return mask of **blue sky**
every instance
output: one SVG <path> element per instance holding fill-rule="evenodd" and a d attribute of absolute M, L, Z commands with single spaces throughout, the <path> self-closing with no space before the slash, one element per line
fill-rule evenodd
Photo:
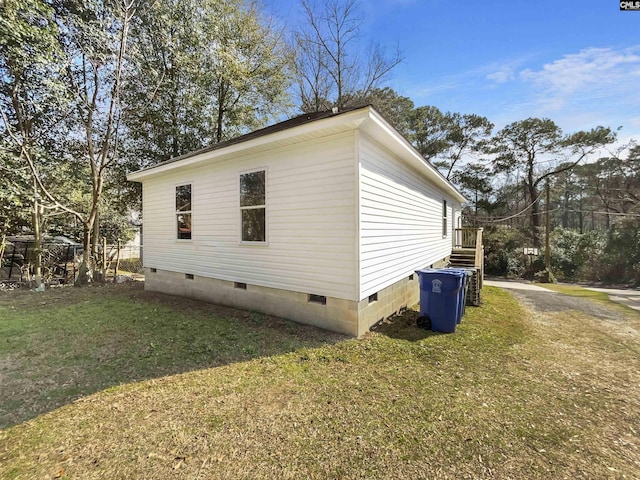
<path fill-rule="evenodd" d="M 633 137 L 640 141 L 640 11 L 620 12 L 618 0 L 553 1 L 543 0 L 493 0 L 483 1 L 461 0 L 359 0 L 364 19 L 363 30 L 364 42 L 373 41 L 386 45 L 399 45 L 405 56 L 405 62 L 397 68 L 387 85 L 413 100 L 417 106 L 434 105 L 444 111 L 479 114 L 488 117 L 499 128 L 511 122 L 534 116 L 551 118 L 567 133 L 596 126 L 623 127 L 618 134 L 621 142 Z M 284 24 L 295 21 L 299 7 L 298 0 L 266 0 L 276 15 Z"/>

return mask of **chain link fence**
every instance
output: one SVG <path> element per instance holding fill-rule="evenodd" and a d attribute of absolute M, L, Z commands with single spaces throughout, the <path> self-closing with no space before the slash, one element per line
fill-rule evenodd
<path fill-rule="evenodd" d="M 106 275 L 108 279 L 110 275 L 114 278 L 118 275 L 125 275 L 137 278 L 144 275 L 143 262 L 143 246 L 129 246 L 107 245 L 106 260 Z"/>

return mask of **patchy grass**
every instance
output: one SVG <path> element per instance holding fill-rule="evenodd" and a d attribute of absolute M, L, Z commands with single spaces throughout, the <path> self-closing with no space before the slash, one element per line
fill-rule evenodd
<path fill-rule="evenodd" d="M 591 300 L 601 305 L 604 305 L 612 309 L 623 313 L 632 315 L 637 314 L 637 311 L 627 305 L 611 300 L 607 293 L 598 291 L 590 290 L 577 285 L 557 284 L 537 284 L 537 285 L 562 294 L 585 299 Z"/>
<path fill-rule="evenodd" d="M 554 284 L 543 284 L 541 283 L 536 285 L 567 295 L 595 300 L 601 302 L 606 302 L 613 305 L 615 303 L 611 301 L 606 293 L 586 289 L 580 286 L 576 285 Z"/>
<path fill-rule="evenodd" d="M 43 293 L 24 291 L 1 293 L 0 299 L 0 427 L 14 424 L 63 405 L 77 398 L 111 386 L 231 363 L 292 351 L 303 347 L 338 341 L 344 337 L 261 314 L 245 312 L 181 298 L 143 292 L 140 282 L 128 285 L 108 285 L 82 289 L 68 287 L 51 289 Z"/>
<path fill-rule="evenodd" d="M 385 324 L 362 340 L 346 340 L 273 319 L 273 324 L 233 311 L 211 313 L 211 307 L 197 302 L 100 289 L 87 303 L 106 302 L 83 317 L 79 313 L 87 300 L 61 296 L 47 305 L 25 305 L 19 316 L 11 310 L 12 300 L 2 297 L 0 328 L 12 333 L 11 350 L 0 350 L 0 361 L 21 362 L 23 368 L 39 358 L 30 343 L 49 328 L 35 319 L 45 314 L 53 322 L 62 322 L 69 338 L 59 352 L 58 369 L 74 369 L 88 361 L 96 368 L 95 353 L 116 350 L 101 361 L 113 367 L 87 377 L 89 392 L 112 386 L 0 432 L 0 478 L 23 478 L 241 478 L 318 479 L 335 478 L 450 478 L 638 478 L 640 474 L 640 354 L 638 338 L 615 336 L 596 319 L 576 312 L 533 315 L 502 290 L 486 287 L 482 308 L 469 308 L 455 335 L 441 335 L 416 329 L 414 311 Z M 151 318 L 162 355 L 138 355 L 133 345 L 148 345 L 147 329 L 126 326 Z M 106 307 L 124 317 L 110 329 L 105 326 L 86 334 L 91 319 L 99 323 Z M 235 339 L 235 346 L 225 347 L 220 337 L 227 323 L 251 340 Z M 198 335 L 177 332 L 179 320 L 189 322 L 186 329 L 198 329 Z M 216 345 L 205 353 L 191 343 Z M 17 319 L 28 314 L 34 327 Z M 57 352 L 52 346 L 47 355 L 54 361 Z M 44 364 L 36 363 L 34 382 Z M 250 353 L 240 351 L 247 344 L 254 346 Z M 207 342 L 197 343 L 211 329 Z M 627 321 L 640 323 L 637 315 Z M 147 374 L 133 377 L 139 369 Z M 158 378 L 161 372 L 175 373 Z M 113 374 L 123 369 L 130 374 Z M 128 383 L 116 382 L 131 377 Z"/>

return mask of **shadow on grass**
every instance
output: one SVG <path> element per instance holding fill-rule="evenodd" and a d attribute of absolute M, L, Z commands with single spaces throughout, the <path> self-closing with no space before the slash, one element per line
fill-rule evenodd
<path fill-rule="evenodd" d="M 18 424 L 72 402 L 79 398 L 113 386 L 229 364 L 344 341 L 349 337 L 275 317 L 223 307 L 181 297 L 145 292 L 140 282 L 128 285 L 103 285 L 79 289 L 71 287 L 53 288 L 41 293 L 22 291 L 0 293 L 0 429 Z"/>
<path fill-rule="evenodd" d="M 419 341 L 429 337 L 438 336 L 444 334 L 423 329 L 417 326 L 417 320 L 420 316 L 419 312 L 409 309 L 384 321 L 377 326 L 374 331 L 391 338 L 409 341 Z"/>

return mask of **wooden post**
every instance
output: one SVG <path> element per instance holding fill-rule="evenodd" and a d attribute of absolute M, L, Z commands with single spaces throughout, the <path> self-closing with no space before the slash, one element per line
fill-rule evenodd
<path fill-rule="evenodd" d="M 545 244 L 545 265 L 546 269 L 550 274 L 551 270 L 551 262 L 550 239 L 550 186 L 548 178 L 546 184 L 546 221 Z"/>
<path fill-rule="evenodd" d="M 13 270 L 13 266 L 15 261 L 15 254 L 16 246 L 14 243 L 12 246 L 12 251 L 10 263 L 9 268 L 9 272 L 8 281 L 11 281 L 12 274 Z"/>

